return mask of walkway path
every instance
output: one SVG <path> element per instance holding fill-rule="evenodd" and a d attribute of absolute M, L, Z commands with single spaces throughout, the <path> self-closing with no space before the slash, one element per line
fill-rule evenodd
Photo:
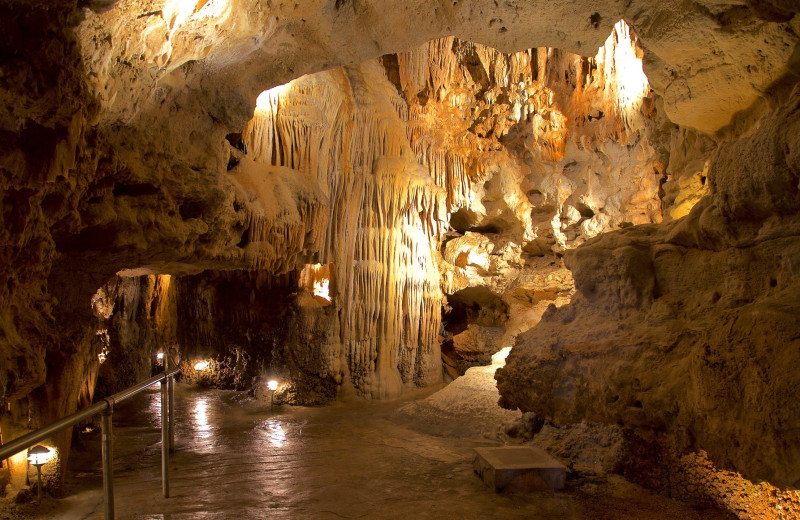
<path fill-rule="evenodd" d="M 714 519 L 723 517 L 712 511 L 696 511 L 680 503 L 651 494 L 616 477 L 574 484 L 563 492 L 510 496 L 492 493 L 471 471 L 472 447 L 495 444 L 489 440 L 431 436 L 400 425 L 395 412 L 399 403 L 342 405 L 320 408 L 278 408 L 271 414 L 269 405 L 231 391 L 201 390 L 177 385 L 176 453 L 171 460 L 171 499 L 161 498 L 160 468 L 159 395 L 155 390 L 138 396 L 115 411 L 115 493 L 117 518 L 134 520 L 365 519 L 654 519 Z M 102 496 L 96 489 L 77 493 L 84 498 L 64 501 L 56 519 L 102 519 Z M 99 483 L 99 459 L 90 459 L 78 449 L 75 458 L 76 468 L 87 487 Z"/>

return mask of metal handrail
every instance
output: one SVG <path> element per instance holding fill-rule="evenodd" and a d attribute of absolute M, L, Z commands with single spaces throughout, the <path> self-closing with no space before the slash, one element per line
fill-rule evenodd
<path fill-rule="evenodd" d="M 114 520 L 113 490 L 113 445 L 111 420 L 114 406 L 156 383 L 161 383 L 162 433 L 162 489 L 165 498 L 169 498 L 168 471 L 168 453 L 174 451 L 173 386 L 173 379 L 179 373 L 180 369 L 169 370 L 168 362 L 165 355 L 165 368 L 164 372 L 105 398 L 101 401 L 52 423 L 4 444 L 0 445 L 0 460 L 6 459 L 50 437 L 55 433 L 79 423 L 98 414 L 102 414 L 102 450 L 105 514 L 106 520 Z"/>

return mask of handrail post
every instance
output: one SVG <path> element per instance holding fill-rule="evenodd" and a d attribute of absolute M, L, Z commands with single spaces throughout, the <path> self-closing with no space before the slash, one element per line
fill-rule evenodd
<path fill-rule="evenodd" d="M 0 445 L 0 460 L 8 458 L 65 429 L 102 413 L 102 442 L 104 499 L 106 519 L 114 519 L 113 485 L 113 449 L 112 418 L 114 405 L 125 400 L 158 382 L 161 382 L 162 432 L 162 467 L 163 489 L 165 498 L 169 498 L 168 475 L 168 456 L 170 441 L 168 437 L 169 433 L 168 420 L 170 396 L 167 390 L 167 381 L 177 374 L 179 370 L 172 370 L 138 383 L 106 398 L 101 402 L 96 403 L 27 434 Z"/>
<path fill-rule="evenodd" d="M 167 378 L 168 398 L 169 440 L 169 452 L 174 454 L 174 380 L 174 376 L 172 376 Z M 165 357 L 165 373 L 169 373 L 169 356 L 168 353 Z"/>
<path fill-rule="evenodd" d="M 109 403 L 108 407 L 102 413 L 101 427 L 102 447 L 103 480 L 104 498 L 105 520 L 114 520 L 113 472 L 113 445 L 112 430 L 113 404 Z"/>
<path fill-rule="evenodd" d="M 169 470 L 168 466 L 169 448 L 169 441 L 168 437 L 169 433 L 168 416 L 169 400 L 167 388 L 167 372 L 165 369 L 164 378 L 161 382 L 161 429 L 162 451 L 162 488 L 164 498 L 169 498 Z"/>

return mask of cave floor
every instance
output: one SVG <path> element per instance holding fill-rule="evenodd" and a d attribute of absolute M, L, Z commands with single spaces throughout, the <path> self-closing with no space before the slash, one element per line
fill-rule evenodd
<path fill-rule="evenodd" d="M 176 452 L 171 459 L 171 499 L 161 497 L 160 467 L 159 394 L 156 387 L 116 407 L 114 427 L 115 443 L 114 463 L 116 518 L 136 520 L 233 519 L 355 519 L 359 518 L 476 519 L 705 519 L 728 518 L 715 510 L 700 509 L 651 493 L 616 476 L 588 477 L 568 481 L 566 491 L 523 494 L 498 494 L 488 489 L 472 471 L 472 448 L 500 444 L 488 438 L 438 437 L 397 419 L 396 409 L 415 395 L 396 402 L 341 404 L 318 408 L 281 406 L 270 412 L 269 404 L 252 399 L 240 392 L 198 389 L 178 384 L 176 390 Z M 0 518 L 103 519 L 98 431 L 79 435 L 72 458 L 72 475 L 67 484 L 69 497 L 61 500 L 47 499 L 38 510 L 33 503 L 16 506 Z"/>

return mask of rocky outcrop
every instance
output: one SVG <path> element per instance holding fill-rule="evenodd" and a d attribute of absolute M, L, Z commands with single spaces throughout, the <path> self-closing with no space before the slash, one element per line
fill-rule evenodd
<path fill-rule="evenodd" d="M 504 329 L 500 327 L 487 327 L 474 324 L 469 324 L 467 329 L 453 337 L 453 349 L 455 354 L 460 358 L 472 363 L 483 365 L 488 365 L 492 355 L 502 349 L 503 345 L 500 342 L 504 333 Z"/>
<path fill-rule="evenodd" d="M 359 9 L 348 3 L 323 8 L 281 5 L 242 10 L 226 1 L 187 5 L 170 2 L 93 2 L 84 12 L 67 3 L 14 2 L 4 7 L 3 44 L 8 63 L 2 82 L 2 96 L 9 101 L 2 115 L 4 138 L 4 244 L 8 244 L 3 300 L 17 303 L 5 308 L 7 329 L 4 356 L 13 370 L 3 371 L 7 400 L 24 395 L 44 380 L 44 350 L 36 344 L 58 344 L 47 339 L 53 313 L 68 317 L 70 311 L 52 310 L 52 295 L 73 309 L 57 288 L 60 283 L 85 297 L 121 268 L 145 268 L 177 274 L 216 266 L 246 265 L 238 245 L 247 212 L 233 205 L 231 183 L 222 175 L 228 155 L 221 137 L 239 128 L 250 117 L 257 92 L 304 73 L 415 46 L 434 37 L 454 32 L 510 51 L 542 44 L 592 54 L 613 24 L 624 15 L 643 40 L 645 69 L 674 121 L 710 131 L 727 125 L 735 111 L 746 108 L 785 72 L 797 40 L 797 17 L 789 18 L 793 6 L 774 8 L 715 3 L 687 8 L 676 2 L 634 2 L 626 6 L 529 3 L 486 10 L 469 1 L 445 7 L 407 3 L 403 12 L 416 14 L 414 31 L 406 30 L 401 13 L 386 18 L 376 4 Z M 382 36 L 364 47 L 354 43 L 364 32 L 353 27 L 374 27 Z M 75 275 L 93 266 L 78 286 Z M 15 362 L 17 352 L 27 352 L 25 364 Z M 725 91 L 710 86 L 724 83 Z M 50 275 L 53 287 L 44 287 Z"/>
<path fill-rule="evenodd" d="M 507 55 L 485 46 L 452 38 L 439 39 L 412 51 L 382 58 L 384 67 L 409 104 L 409 131 L 411 147 L 439 186 L 444 187 L 450 230 L 442 239 L 440 270 L 449 310 L 445 315 L 443 348 L 463 373 L 466 366 L 486 362 L 461 353 L 484 343 L 476 339 L 469 348 L 463 331 L 467 325 L 501 327 L 504 333 L 495 350 L 512 343 L 517 334 L 536 324 L 549 303 L 565 304 L 573 288 L 570 274 L 559 259 L 564 252 L 601 233 L 629 225 L 661 221 L 660 186 L 669 157 L 667 144 L 671 131 L 657 107 L 661 99 L 651 92 L 639 59 L 641 50 L 627 25 L 620 21 L 594 57 L 586 58 L 554 49 L 539 48 Z"/>
<path fill-rule="evenodd" d="M 279 170 L 320 192 L 327 200 L 318 220 L 300 219 L 314 239 L 298 248 L 282 247 L 283 233 L 266 245 L 281 251 L 317 251 L 307 258 L 328 269 L 326 300 L 339 312 L 339 324 L 311 338 L 320 351 L 338 352 L 339 359 L 323 370 L 367 397 L 390 397 L 409 387 L 430 384 L 440 378 L 437 333 L 454 334 L 471 319 L 462 305 L 478 306 L 485 322 L 490 299 L 515 312 L 512 317 L 500 309 L 492 325 L 503 327 L 494 347 L 467 363 L 479 363 L 537 321 L 549 301 L 562 302 L 572 289 L 571 278 L 555 256 L 596 234 L 625 225 L 660 220 L 659 184 L 661 163 L 650 139 L 662 131 L 637 54 L 638 48 L 625 23 L 620 23 L 595 58 L 587 59 L 550 49 L 536 49 L 509 55 L 484 46 L 444 37 L 409 52 L 381 57 L 381 67 L 374 61 L 304 77 L 260 94 L 255 114 L 242 134 L 227 137 L 234 147 L 230 160 L 234 181 L 244 167 L 268 189 L 274 183 L 249 164 Z M 448 303 L 462 317 L 445 316 L 450 328 L 440 331 L 442 293 L 449 294 Z M 634 67 L 640 72 L 634 79 L 620 77 L 615 70 Z M 459 345 L 455 353 L 460 362 L 471 356 L 459 355 L 475 346 Z M 285 270 L 300 260 L 285 252 Z M 254 191 L 247 204 L 263 204 Z M 239 247 L 251 248 L 246 233 Z"/>
<path fill-rule="evenodd" d="M 521 336 L 497 378 L 503 403 L 563 424 L 588 419 L 621 424 L 644 435 L 659 434 L 678 451 L 704 449 L 717 465 L 783 486 L 798 484 L 798 406 L 795 396 L 800 376 L 794 368 L 799 361 L 797 298 L 800 196 L 798 150 L 800 92 L 796 88 L 787 102 L 740 140 L 722 145 L 709 170 L 710 193 L 687 216 L 668 225 L 640 226 L 601 236 L 565 256 L 578 291 L 569 306 L 549 310 L 536 328 Z"/>

